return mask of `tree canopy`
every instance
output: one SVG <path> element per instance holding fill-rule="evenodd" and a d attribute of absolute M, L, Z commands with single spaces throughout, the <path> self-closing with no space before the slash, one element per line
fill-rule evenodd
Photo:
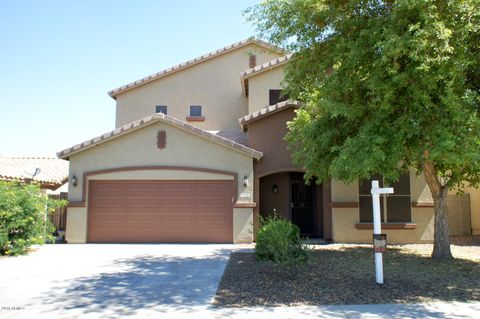
<path fill-rule="evenodd" d="M 306 177 L 316 176 L 323 180 L 332 177 L 348 182 L 380 174 L 394 181 L 405 171 L 414 168 L 419 174 L 424 173 L 436 204 L 453 188 L 461 188 L 466 184 L 477 186 L 480 180 L 480 4 L 478 0 L 455 1 L 447 0 L 432 1 L 409 0 L 385 1 L 363 0 L 269 0 L 247 10 L 248 19 L 257 27 L 261 36 L 294 52 L 285 72 L 285 82 L 290 97 L 305 103 L 291 123 L 286 138 L 293 152 L 293 159 L 306 168 Z"/>

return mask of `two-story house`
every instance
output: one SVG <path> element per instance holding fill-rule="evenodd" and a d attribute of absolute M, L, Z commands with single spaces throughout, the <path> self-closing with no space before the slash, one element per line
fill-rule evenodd
<path fill-rule="evenodd" d="M 281 93 L 284 67 L 291 56 L 277 47 L 256 39 L 249 39 L 226 47 L 110 91 L 110 96 L 116 100 L 116 129 L 59 152 L 59 157 L 70 161 L 70 182 L 66 240 L 70 243 L 103 242 L 251 242 L 260 217 L 276 213 L 292 221 L 300 227 L 302 234 L 337 241 L 354 242 L 371 240 L 371 200 L 368 181 L 348 185 L 335 180 L 322 183 L 304 183 L 301 167 L 293 165 L 283 137 L 287 131 L 286 123 L 294 117 L 299 104 L 285 99 Z M 382 199 L 382 213 L 383 227 L 393 242 L 430 242 L 433 238 L 433 209 L 431 195 L 423 177 L 411 173 L 403 176 L 395 185 L 395 194 Z M 480 232 L 480 224 L 471 223 L 470 211 L 478 212 L 478 203 L 471 199 L 454 197 L 450 215 L 460 216 L 451 225 L 457 233 Z M 466 201 L 476 210 L 466 209 Z"/>

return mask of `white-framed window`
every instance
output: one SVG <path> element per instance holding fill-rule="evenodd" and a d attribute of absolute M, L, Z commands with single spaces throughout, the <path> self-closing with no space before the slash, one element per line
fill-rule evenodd
<path fill-rule="evenodd" d="M 380 187 L 394 187 L 394 194 L 381 195 L 380 199 L 381 219 L 383 223 L 411 222 L 411 204 L 410 181 L 410 175 L 407 173 L 401 175 L 398 181 L 390 184 L 391 185 L 385 185 L 383 176 L 375 176 L 367 180 L 359 181 L 359 200 L 360 222 L 363 223 L 373 223 L 371 185 L 372 180 L 378 180 Z"/>

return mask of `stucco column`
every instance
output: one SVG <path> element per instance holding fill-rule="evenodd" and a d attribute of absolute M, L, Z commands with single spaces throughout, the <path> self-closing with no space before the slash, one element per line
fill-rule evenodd
<path fill-rule="evenodd" d="M 256 236 L 256 232 L 258 231 L 259 227 L 260 206 L 260 177 L 259 179 L 255 173 L 254 175 L 254 182 L 253 195 L 254 201 L 256 204 L 255 208 L 253 210 L 253 228 L 254 235 L 253 237 L 255 242 Z"/>

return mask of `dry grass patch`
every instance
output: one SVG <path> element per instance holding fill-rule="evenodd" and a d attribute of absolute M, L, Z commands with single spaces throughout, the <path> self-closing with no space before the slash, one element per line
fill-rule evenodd
<path fill-rule="evenodd" d="M 349 245 L 333 244 L 315 246 L 310 264 L 304 269 L 284 269 L 267 262 L 256 262 L 254 253 L 245 253 L 237 252 L 232 254 L 218 289 L 215 301 L 216 306 L 238 307 L 260 305 L 317 305 L 342 304 L 410 303 L 441 300 L 446 301 L 480 301 L 480 246 L 462 246 L 452 245 L 452 251 L 456 259 L 444 262 L 434 261 L 430 257 L 433 245 L 406 245 L 390 246 L 388 252 L 384 254 L 385 282 L 383 286 L 375 284 L 374 273 L 374 261 L 371 245 Z"/>

